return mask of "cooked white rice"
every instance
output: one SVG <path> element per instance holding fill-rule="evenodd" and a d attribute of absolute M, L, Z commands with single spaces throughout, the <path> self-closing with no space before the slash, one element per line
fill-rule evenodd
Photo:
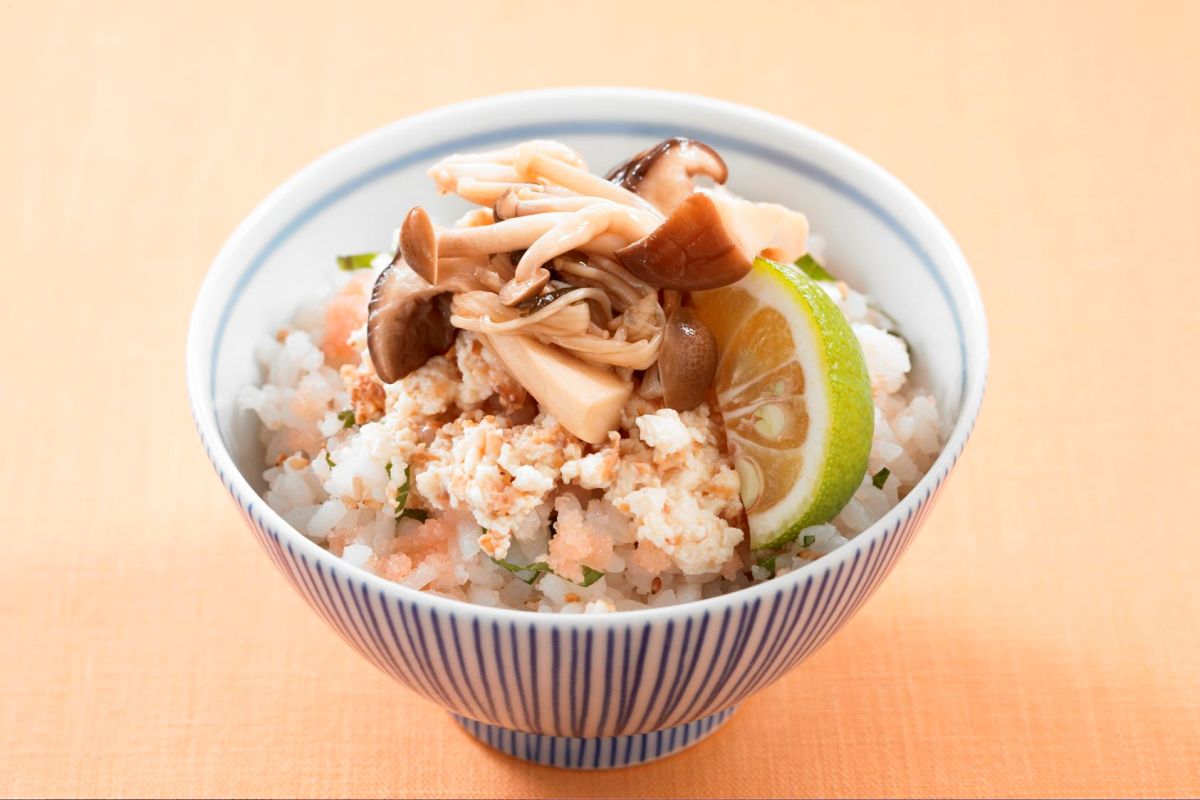
<path fill-rule="evenodd" d="M 750 553 L 744 538 L 737 475 L 719 449 L 719 422 L 705 406 L 679 415 L 634 395 L 623 416 L 621 432 L 600 448 L 580 442 L 530 403 L 523 390 L 469 332 L 460 332 L 454 348 L 389 387 L 378 382 L 365 355 L 365 306 L 377 269 L 338 275 L 335 290 L 301 307 L 290 324 L 261 342 L 256 354 L 264 369 L 263 385 L 242 390 L 240 404 L 258 413 L 267 466 L 265 500 L 300 532 L 358 567 L 408 586 L 479 604 L 540 611 L 595 613 L 669 605 L 728 592 L 772 577 L 770 554 L 776 576 L 828 553 L 877 521 L 919 480 L 940 448 L 938 411 L 932 397 L 905 384 L 910 365 L 907 347 L 865 297 L 842 283 L 822 284 L 849 320 L 866 356 L 875 404 L 875 432 L 867 474 L 853 498 L 831 523 L 810 527 L 777 554 Z M 397 496 L 408 482 L 407 508 L 427 510 L 429 518 L 398 517 Z M 886 467 L 891 476 L 877 489 L 871 478 Z M 514 572 L 501 564 L 543 566 Z"/>

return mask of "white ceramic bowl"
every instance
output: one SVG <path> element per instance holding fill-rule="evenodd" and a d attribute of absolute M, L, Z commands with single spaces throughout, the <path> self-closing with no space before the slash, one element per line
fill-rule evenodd
<path fill-rule="evenodd" d="M 566 89 L 506 95 L 460 104 L 405 119 L 342 146 L 292 177 L 258 206 L 232 235 L 213 263 L 195 306 L 187 346 L 188 386 L 196 424 L 206 451 L 250 528 L 281 572 L 318 614 L 378 668 L 451 711 L 470 733 L 513 755 L 544 764 L 595 768 L 641 763 L 689 746 L 725 720 L 739 701 L 783 675 L 827 640 L 868 598 L 913 537 L 966 443 L 982 399 L 989 348 L 981 300 L 965 260 L 945 228 L 921 201 L 880 167 L 826 136 L 770 114 L 697 96 L 627 89 Z M 334 255 L 380 247 L 410 205 L 424 204 L 436 218 L 453 219 L 462 209 L 455 199 L 437 196 L 424 170 L 451 152 L 490 148 L 530 138 L 558 138 L 579 149 L 594 167 L 604 169 L 671 134 L 694 136 L 716 147 L 730 166 L 730 189 L 754 199 L 778 201 L 807 213 L 813 230 L 827 239 L 827 259 L 851 284 L 869 292 L 896 318 L 915 353 L 914 379 L 936 395 L 948 436 L 945 448 L 921 483 L 881 521 L 836 552 L 778 579 L 721 597 L 673 607 L 608 615 L 545 615 L 475 606 L 399 587 L 335 558 L 288 525 L 260 498 L 262 464 L 253 415 L 234 408 L 238 387 L 261 380 L 252 352 L 257 339 L 286 321 L 300 302 L 327 281 Z"/>

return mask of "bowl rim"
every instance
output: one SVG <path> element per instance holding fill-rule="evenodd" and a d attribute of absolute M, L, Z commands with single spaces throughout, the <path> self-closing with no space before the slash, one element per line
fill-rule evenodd
<path fill-rule="evenodd" d="M 943 483 L 963 450 L 980 412 L 987 376 L 989 344 L 985 312 L 978 286 L 962 251 L 940 219 L 911 189 L 882 167 L 844 143 L 800 123 L 760 109 L 696 94 L 652 89 L 617 87 L 564 87 L 497 94 L 449 104 L 404 117 L 356 137 L 313 160 L 289 176 L 250 211 L 228 237 L 209 266 L 190 315 L 186 348 L 186 383 L 195 426 L 210 461 L 237 503 L 264 527 L 272 529 L 295 551 L 347 579 L 353 578 L 388 596 L 447 613 L 474 614 L 489 621 L 524 622 L 538 626 L 606 628 L 714 612 L 764 599 L 787 590 L 822 571 L 837 569 L 877 543 L 883 532 L 912 517 L 921 502 Z M 402 586 L 350 564 L 304 536 L 270 507 L 237 467 L 216 424 L 216 413 L 206 377 L 216 369 L 202 333 L 204 319 L 220 306 L 217 274 L 235 269 L 231 259 L 267 216 L 298 188 L 350 153 L 393 136 L 410 126 L 468 112 L 481 119 L 498 107 L 531 103 L 547 104 L 582 99 L 599 102 L 650 101 L 694 111 L 714 112 L 726 118 L 739 117 L 753 125 L 779 128 L 834 152 L 862 173 L 867 181 L 881 185 L 915 217 L 915 222 L 946 256 L 944 266 L 962 283 L 963 303 L 957 305 L 951 295 L 946 300 L 957 309 L 962 328 L 965 373 L 958 418 L 932 465 L 908 494 L 875 523 L 837 549 L 782 576 L 718 596 L 666 606 L 599 614 L 538 613 L 528 610 L 486 606 Z"/>

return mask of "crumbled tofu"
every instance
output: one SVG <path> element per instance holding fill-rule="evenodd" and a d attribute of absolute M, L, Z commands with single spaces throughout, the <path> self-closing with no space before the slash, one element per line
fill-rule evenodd
<path fill-rule="evenodd" d="M 455 360 L 461 375 L 461 382 L 457 388 L 456 403 L 463 410 L 477 408 L 494 395 L 499 398 L 502 408 L 511 409 L 524 404 L 527 398 L 527 392 L 506 369 L 496 356 L 484 347 L 478 337 L 467 331 L 459 331 L 455 346 Z"/>
<path fill-rule="evenodd" d="M 573 482 L 586 489 L 608 489 L 616 475 L 617 466 L 620 459 L 620 435 L 614 431 L 609 433 L 609 444 L 598 451 L 563 463 L 561 474 L 563 482 Z"/>
<path fill-rule="evenodd" d="M 507 555 L 509 544 L 527 518 L 535 514 L 553 488 L 565 459 L 578 457 L 582 446 L 549 415 L 541 415 L 530 425 L 510 426 L 505 419 L 488 415 L 476 420 L 461 418 L 442 427 L 424 455 L 422 466 L 415 476 L 416 487 L 422 497 L 436 509 L 462 508 L 469 511 L 485 531 L 478 542 L 488 555 L 501 558 Z"/>
<path fill-rule="evenodd" d="M 431 417 L 444 413 L 455 401 L 460 375 L 454 364 L 442 356 L 436 356 L 398 382 L 385 386 L 387 411 L 402 418 Z"/>
<path fill-rule="evenodd" d="M 642 415 L 635 420 L 640 433 L 640 438 L 653 449 L 656 463 L 689 447 L 695 442 L 703 443 L 705 434 L 686 425 L 674 409 L 664 408 L 652 414 Z"/>
<path fill-rule="evenodd" d="M 623 498 L 619 506 L 632 515 L 637 526 L 638 541 L 651 543 L 668 555 L 685 575 L 697 575 L 719 572 L 743 537 L 743 532 L 722 519 L 701 508 L 692 495 L 664 488 L 647 487 L 636 491 Z"/>
<path fill-rule="evenodd" d="M 684 574 L 700 574 L 720 570 L 744 535 L 741 529 L 732 524 L 742 512 L 737 475 L 720 452 L 706 405 L 681 414 L 667 408 L 635 418 L 642 438 L 622 440 L 614 477 L 607 484 L 606 499 L 633 518 L 639 541 L 647 542 L 664 551 Z"/>

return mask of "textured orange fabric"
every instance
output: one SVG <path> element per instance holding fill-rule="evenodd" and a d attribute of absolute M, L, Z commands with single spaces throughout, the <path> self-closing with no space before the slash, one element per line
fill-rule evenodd
<path fill-rule="evenodd" d="M 17 0 L 0 5 L 1 161 L 0 413 L 0 793 L 18 795 L 518 796 L 671 795 L 1197 795 L 1200 786 L 1200 524 L 1178 504 L 1197 495 L 1200 179 L 1200 4 L 1158 4 L 653 2 L 422 4 L 203 2 L 86 4 Z M 335 144 L 409 112 L 497 91 L 567 83 L 637 84 L 699 92 L 760 106 L 832 133 L 895 171 L 941 214 L 974 265 L 989 312 L 994 353 L 988 396 L 975 437 L 928 524 L 891 578 L 848 626 L 805 665 L 748 702 L 712 740 L 657 765 L 596 776 L 529 767 L 469 741 L 438 708 L 393 684 L 337 639 L 287 586 L 253 543 L 202 455 L 185 402 L 182 357 L 187 314 L 211 256 L 242 216 L 285 176 Z"/>

